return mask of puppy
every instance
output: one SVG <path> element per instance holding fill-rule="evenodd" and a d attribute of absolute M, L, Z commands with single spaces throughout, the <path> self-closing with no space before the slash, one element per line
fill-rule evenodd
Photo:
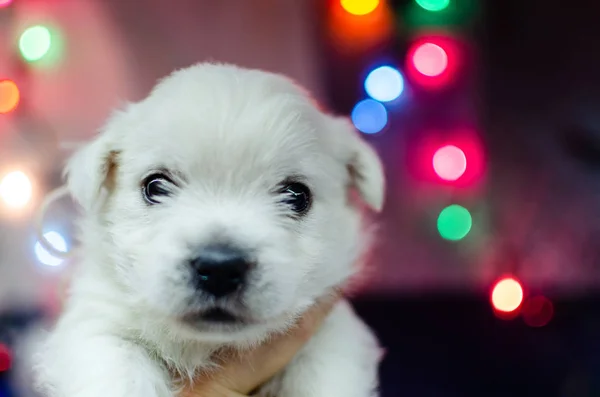
<path fill-rule="evenodd" d="M 72 284 L 66 307 L 36 360 L 37 384 L 48 397 L 170 397 L 178 394 L 171 373 L 191 378 L 213 366 L 211 355 L 224 346 L 244 349 L 265 341 L 273 333 L 284 332 L 316 301 L 344 283 L 353 274 L 370 241 L 361 203 L 379 212 L 384 199 L 384 174 L 377 154 L 355 132 L 347 120 L 322 113 L 305 92 L 283 76 L 221 64 L 200 64 L 177 71 L 158 83 L 147 98 L 114 114 L 99 135 L 71 158 L 66 168 L 67 186 L 74 199 L 84 208 L 80 240 L 84 257 Z M 336 306 L 323 325 L 285 371 L 257 392 L 259 396 L 294 397 L 367 397 L 376 395 L 379 350 L 375 338 L 345 301 Z"/>

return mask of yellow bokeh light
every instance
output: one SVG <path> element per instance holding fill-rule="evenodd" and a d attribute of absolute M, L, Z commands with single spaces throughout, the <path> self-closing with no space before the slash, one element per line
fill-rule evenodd
<path fill-rule="evenodd" d="M 374 11 L 380 4 L 380 0 L 339 0 L 342 6 L 348 13 L 359 16 L 366 15 Z"/>

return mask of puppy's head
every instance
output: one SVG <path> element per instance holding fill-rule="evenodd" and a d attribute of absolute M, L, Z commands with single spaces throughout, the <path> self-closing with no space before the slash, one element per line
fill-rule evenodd
<path fill-rule="evenodd" d="M 304 92 L 287 79 L 277 75 L 225 65 L 201 64 L 176 72 L 160 82 L 146 99 L 115 114 L 98 137 L 73 156 L 66 169 L 71 194 L 87 211 L 82 230 L 84 248 L 97 266 L 107 266 L 134 307 L 171 322 L 172 328 L 200 335 L 234 341 L 286 326 L 289 320 L 312 304 L 319 297 L 348 278 L 365 244 L 360 206 L 352 197 L 354 191 L 376 212 L 383 206 L 384 176 L 377 154 L 358 136 L 346 120 L 323 114 Z"/>

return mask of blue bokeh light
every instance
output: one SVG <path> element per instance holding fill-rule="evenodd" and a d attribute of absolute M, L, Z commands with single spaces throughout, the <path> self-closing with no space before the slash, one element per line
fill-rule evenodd
<path fill-rule="evenodd" d="M 371 71 L 367 76 L 364 83 L 365 90 L 370 97 L 381 102 L 387 102 L 395 100 L 401 95 L 404 90 L 404 79 L 400 71 L 390 66 L 381 66 Z"/>
<path fill-rule="evenodd" d="M 45 265 L 55 267 L 63 263 L 63 259 L 55 256 L 43 247 L 39 241 L 34 245 L 34 250 L 37 258 L 39 262 Z M 63 252 L 67 252 L 67 244 L 63 236 L 59 233 L 55 231 L 45 232 L 44 235 L 45 239 L 57 250 Z"/>
<path fill-rule="evenodd" d="M 358 130 L 366 134 L 375 134 L 381 131 L 386 125 L 388 121 L 387 109 L 381 103 L 371 99 L 366 99 L 357 103 L 351 113 L 351 118 L 354 125 Z"/>

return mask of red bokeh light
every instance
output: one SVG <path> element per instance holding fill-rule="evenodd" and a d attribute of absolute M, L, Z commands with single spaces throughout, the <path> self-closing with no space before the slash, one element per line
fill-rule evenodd
<path fill-rule="evenodd" d="M 459 148 L 453 145 L 447 145 L 438 149 L 433 156 L 433 168 L 437 175 L 442 179 L 448 181 L 454 181 L 460 178 L 465 173 L 467 166 L 467 160 L 463 151 Z"/>
<path fill-rule="evenodd" d="M 10 5 L 13 1 L 14 0 L 0 0 L 0 8 L 6 7 Z"/>
<path fill-rule="evenodd" d="M 518 310 L 523 302 L 524 294 L 523 288 L 520 282 L 516 278 L 509 276 L 502 278 L 496 282 L 492 289 L 490 300 L 494 309 L 498 312 L 505 313 L 512 313 Z"/>
<path fill-rule="evenodd" d="M 417 47 L 412 55 L 412 61 L 417 71 L 426 76 L 433 77 L 441 75 L 446 69 L 448 65 L 448 56 L 443 48 L 433 43 L 424 43 Z"/>
<path fill-rule="evenodd" d="M 522 313 L 523 319 L 526 324 L 532 327 L 542 327 L 548 324 L 554 316 L 554 308 L 552 302 L 544 296 L 536 296 L 529 299 L 523 304 Z"/>
<path fill-rule="evenodd" d="M 459 188 L 470 188 L 482 181 L 485 173 L 485 154 L 484 147 L 477 133 L 470 129 L 462 129 L 450 132 L 432 131 L 424 131 L 416 140 L 409 143 L 407 149 L 408 170 L 418 181 L 426 181 L 437 184 L 444 184 Z"/>
<path fill-rule="evenodd" d="M 10 349 L 5 345 L 1 343 L 0 344 L 0 372 L 8 371 L 11 367 L 12 363 L 12 354 Z"/>
<path fill-rule="evenodd" d="M 428 36 L 422 37 L 414 41 L 408 51 L 406 65 L 406 73 L 411 81 L 424 88 L 431 89 L 440 88 L 447 85 L 455 80 L 462 63 L 461 54 L 459 48 L 458 43 L 448 36 Z"/>

